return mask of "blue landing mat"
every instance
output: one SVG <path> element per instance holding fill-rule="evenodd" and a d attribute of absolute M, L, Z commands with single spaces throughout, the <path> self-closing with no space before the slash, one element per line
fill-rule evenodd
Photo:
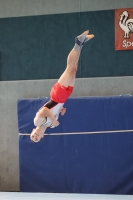
<path fill-rule="evenodd" d="M 127 133 L 126 130 L 133 130 L 133 97 L 86 97 L 82 98 L 71 98 L 66 102 L 65 106 L 67 109 L 65 116 L 59 118 L 60 126 L 54 129 L 47 129 L 47 133 L 79 132 L 80 132 L 120 130 L 125 130 L 125 132 L 101 134 L 96 134 L 86 135 L 82 134 L 78 135 L 46 136 L 44 138 L 41 142 L 35 144 L 30 141 L 29 136 L 19 136 L 19 143 L 20 175 L 20 191 L 25 192 L 39 192 L 72 193 L 108 194 L 133 194 L 133 132 Z M 33 119 L 37 110 L 49 99 L 45 98 L 40 99 L 24 99 L 18 100 L 18 125 L 19 133 L 30 133 L 34 127 L 33 123 Z"/>

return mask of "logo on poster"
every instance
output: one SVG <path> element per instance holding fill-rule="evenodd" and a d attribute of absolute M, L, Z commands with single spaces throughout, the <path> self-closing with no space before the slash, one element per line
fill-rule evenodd
<path fill-rule="evenodd" d="M 130 34 L 132 34 L 133 32 L 133 19 L 130 19 L 129 16 L 130 16 L 128 12 L 129 11 L 125 11 L 120 15 L 120 19 L 119 24 L 120 28 L 124 31 L 124 35 L 123 36 L 126 40 L 126 38 L 128 39 L 130 38 Z M 133 42 L 125 40 L 123 42 L 123 47 L 127 48 L 133 46 Z"/>

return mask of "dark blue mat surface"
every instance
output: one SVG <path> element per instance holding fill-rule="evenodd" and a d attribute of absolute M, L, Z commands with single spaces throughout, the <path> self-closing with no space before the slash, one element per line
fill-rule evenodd
<path fill-rule="evenodd" d="M 132 130 L 133 130 L 133 97 L 85 97 L 83 98 L 71 98 L 66 102 L 65 106 L 67 109 L 65 116 L 59 118 L 60 126 L 54 129 L 47 129 L 47 133 L 79 132 L 115 130 L 124 130 L 126 131 L 117 133 L 97 134 L 86 135 L 82 134 L 78 135 L 50 136 L 45 136 L 41 142 L 35 144 L 30 141 L 29 136 L 19 136 L 19 143 L 20 175 L 20 191 L 24 192 L 45 192 L 68 193 L 80 193 L 113 194 L 133 194 L 133 132 L 127 133 L 126 130 Z M 37 110 L 47 101 L 46 97 L 41 99 L 26 99 L 18 100 L 18 125 L 19 133 L 30 133 L 34 127 L 33 123 L 33 119 Z"/>

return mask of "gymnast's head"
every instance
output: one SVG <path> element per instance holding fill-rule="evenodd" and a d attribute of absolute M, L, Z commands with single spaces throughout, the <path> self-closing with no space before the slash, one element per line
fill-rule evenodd
<path fill-rule="evenodd" d="M 44 136 L 44 131 L 43 133 L 44 129 L 43 131 L 40 127 L 35 127 L 37 128 L 33 129 L 30 135 L 30 138 L 32 142 L 39 142 Z"/>
<path fill-rule="evenodd" d="M 46 120 L 46 118 L 43 118 L 38 115 L 36 115 L 34 119 L 34 124 L 36 127 L 37 128 L 33 129 L 30 135 L 30 138 L 32 142 L 38 142 L 44 137 L 44 133 L 46 129 L 49 125 L 44 123 L 47 121 Z"/>

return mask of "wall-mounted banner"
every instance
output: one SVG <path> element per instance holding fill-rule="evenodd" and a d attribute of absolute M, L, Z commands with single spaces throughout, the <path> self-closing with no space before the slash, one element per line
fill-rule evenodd
<path fill-rule="evenodd" d="M 133 50 L 133 8 L 117 9 L 115 11 L 115 50 Z"/>

